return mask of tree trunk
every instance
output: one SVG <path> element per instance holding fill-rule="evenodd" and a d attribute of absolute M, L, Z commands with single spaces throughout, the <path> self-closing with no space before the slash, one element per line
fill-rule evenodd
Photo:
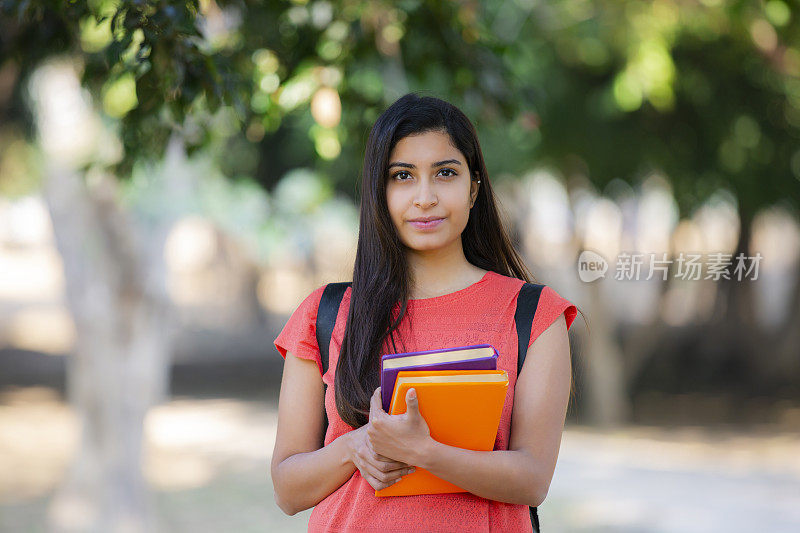
<path fill-rule="evenodd" d="M 164 285 L 163 245 L 167 230 L 158 228 L 142 237 L 118 205 L 116 181 L 108 177 L 90 191 L 80 175 L 63 165 L 48 162 L 45 196 L 51 214 L 57 246 L 62 258 L 66 282 L 66 301 L 75 322 L 77 337 L 75 349 L 68 363 L 67 384 L 68 396 L 81 425 L 80 445 L 73 463 L 50 505 L 48 520 L 51 531 L 143 532 L 156 530 L 142 469 L 143 423 L 147 410 L 165 397 L 172 332 L 170 311 Z"/>
<path fill-rule="evenodd" d="M 589 300 L 588 318 L 591 332 L 588 336 L 588 346 L 585 371 L 588 400 L 587 405 L 587 415 L 592 424 L 602 427 L 615 427 L 630 421 L 631 407 L 627 393 L 623 355 L 621 348 L 615 337 L 615 326 L 612 312 L 607 309 L 600 290 L 602 279 L 588 284 Z"/>
<path fill-rule="evenodd" d="M 734 372 L 735 378 L 752 382 L 763 370 L 763 365 L 756 360 L 763 339 L 754 316 L 754 303 L 752 281 L 749 277 L 738 280 L 734 272 L 737 257 L 741 252 L 747 259 L 749 252 L 753 215 L 739 211 L 740 227 L 736 247 L 731 257 L 732 265 L 729 271 L 729 279 L 721 278 L 716 282 L 716 294 L 713 312 L 699 346 L 699 354 L 706 359 L 709 372 Z M 728 386 L 721 380 L 716 386 Z M 750 262 L 746 261 L 748 267 Z"/>
<path fill-rule="evenodd" d="M 769 329 L 767 334 L 769 338 L 769 346 L 774 346 L 773 352 L 775 361 L 771 373 L 768 377 L 773 382 L 798 383 L 800 379 L 800 328 L 797 323 L 800 318 L 800 263 L 796 269 L 791 301 L 787 309 L 787 313 L 782 323 L 778 327 Z"/>

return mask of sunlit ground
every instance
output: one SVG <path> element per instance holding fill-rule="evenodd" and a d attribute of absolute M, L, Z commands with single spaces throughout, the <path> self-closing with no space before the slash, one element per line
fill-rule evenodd
<path fill-rule="evenodd" d="M 798 531 L 800 527 L 800 435 L 773 427 L 746 431 L 641 427 L 605 432 L 572 425 L 564 432 L 557 469 L 546 501 L 539 510 L 546 531 L 598 532 L 603 531 L 643 532 Z M 252 399 L 175 399 L 153 410 L 147 421 L 146 475 L 154 490 L 158 516 L 164 531 L 306 531 L 310 509 L 293 517 L 285 516 L 274 503 L 268 469 L 277 424 L 274 398 L 261 401 Z M 58 482 L 77 443 L 77 426 L 71 411 L 50 388 L 34 387 L 13 389 L 0 394 L 0 531 L 44 531 L 43 517 L 50 494 Z"/>

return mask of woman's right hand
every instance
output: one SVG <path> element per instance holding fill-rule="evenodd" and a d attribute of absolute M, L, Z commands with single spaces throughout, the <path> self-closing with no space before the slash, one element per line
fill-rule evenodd
<path fill-rule="evenodd" d="M 414 467 L 402 462 L 396 461 L 382 455 L 375 453 L 366 434 L 369 423 L 350 432 L 351 436 L 350 459 L 358 469 L 365 480 L 377 491 L 390 486 L 399 481 L 402 477 L 414 471 Z"/>

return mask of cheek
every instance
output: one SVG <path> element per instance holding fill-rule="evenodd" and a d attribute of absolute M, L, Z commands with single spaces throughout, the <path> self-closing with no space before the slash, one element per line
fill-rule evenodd
<path fill-rule="evenodd" d="M 468 199 L 466 202 L 458 202 L 458 204 L 453 206 L 453 208 L 451 212 L 455 230 L 459 232 L 463 231 L 465 229 L 471 212 Z"/>
<path fill-rule="evenodd" d="M 396 191 L 387 194 L 387 204 L 389 211 L 391 219 L 396 222 L 402 218 L 404 207 L 404 201 L 400 194 Z"/>
<path fill-rule="evenodd" d="M 387 199 L 387 204 L 391 220 L 396 220 L 397 216 L 397 208 L 396 201 L 395 203 L 391 197 Z"/>

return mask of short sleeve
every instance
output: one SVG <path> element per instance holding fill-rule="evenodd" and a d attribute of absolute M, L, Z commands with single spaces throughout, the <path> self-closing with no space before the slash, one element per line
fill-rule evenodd
<path fill-rule="evenodd" d="M 316 361 L 322 375 L 322 367 L 320 353 L 316 337 L 316 323 L 318 308 L 325 286 L 325 284 L 308 295 L 296 308 L 279 334 L 274 341 L 275 347 L 285 360 L 287 351 L 300 358 Z"/>
<path fill-rule="evenodd" d="M 542 333 L 563 313 L 565 316 L 567 329 L 569 329 L 577 314 L 577 310 L 576 306 L 566 299 L 562 297 L 554 290 L 550 286 L 545 286 L 542 290 L 532 324 L 530 337 L 528 347 L 529 348 L 536 339 Z"/>

